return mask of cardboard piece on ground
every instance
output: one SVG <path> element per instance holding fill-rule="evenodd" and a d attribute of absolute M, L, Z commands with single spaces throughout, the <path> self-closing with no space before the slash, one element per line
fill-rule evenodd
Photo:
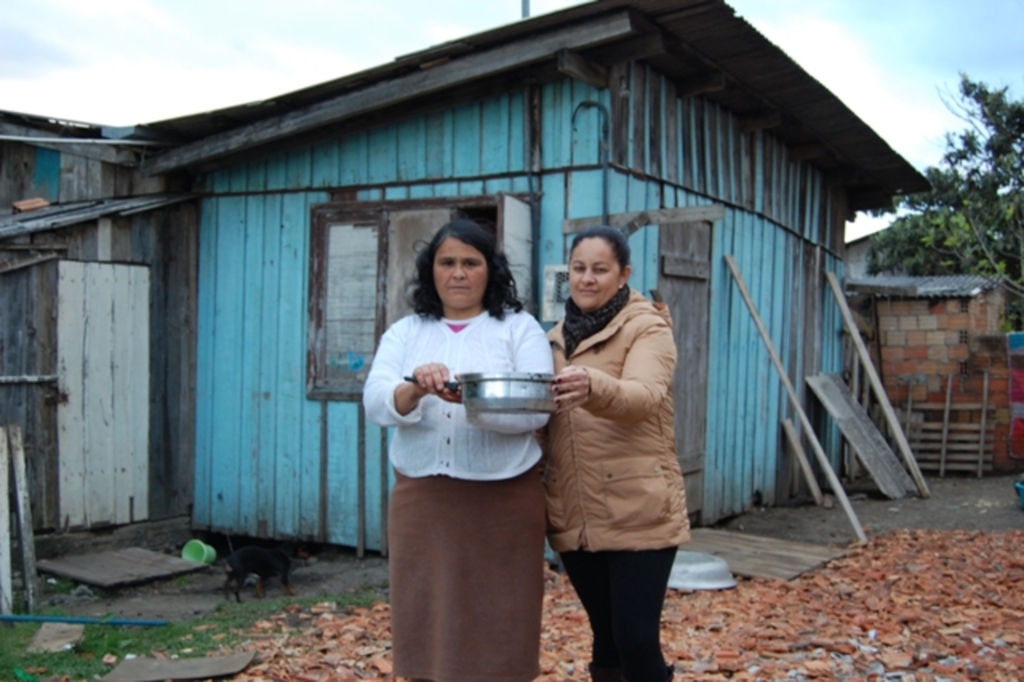
<path fill-rule="evenodd" d="M 214 678 L 237 674 L 246 668 L 256 656 L 255 651 L 227 656 L 215 656 L 198 658 L 169 660 L 140 658 L 123 661 L 101 679 L 108 682 L 159 682 L 163 680 L 185 680 Z"/>
<path fill-rule="evenodd" d="M 71 649 L 81 641 L 84 635 L 84 624 L 48 622 L 42 625 L 33 637 L 27 649 L 27 653 L 58 653 Z"/>

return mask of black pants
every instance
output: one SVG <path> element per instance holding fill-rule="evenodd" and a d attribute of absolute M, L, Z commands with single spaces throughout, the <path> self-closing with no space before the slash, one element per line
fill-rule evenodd
<path fill-rule="evenodd" d="M 621 668 L 627 682 L 665 682 L 668 672 L 660 641 L 660 620 L 669 577 L 677 550 L 676 546 L 664 549 L 640 551 L 570 551 L 560 555 L 564 567 L 588 615 L 593 634 L 592 666 L 599 668 Z"/>

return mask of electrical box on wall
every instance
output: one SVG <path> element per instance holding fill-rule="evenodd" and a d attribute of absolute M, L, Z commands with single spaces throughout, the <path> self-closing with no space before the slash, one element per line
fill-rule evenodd
<path fill-rule="evenodd" d="M 544 271 L 544 281 L 541 322 L 557 322 L 563 319 L 565 311 L 565 303 L 570 298 L 569 285 L 568 266 L 564 264 L 546 265 Z"/>

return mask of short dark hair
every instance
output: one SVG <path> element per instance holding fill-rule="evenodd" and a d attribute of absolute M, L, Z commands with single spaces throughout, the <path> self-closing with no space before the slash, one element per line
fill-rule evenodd
<path fill-rule="evenodd" d="M 516 284 L 506 257 L 498 248 L 493 234 L 475 221 L 467 218 L 459 218 L 442 226 L 416 257 L 416 275 L 411 296 L 412 309 L 419 315 L 436 319 L 443 318 L 443 306 L 434 281 L 433 272 L 434 259 L 441 244 L 450 237 L 454 238 L 479 251 L 484 257 L 488 271 L 488 279 L 483 301 L 483 306 L 493 318 L 503 319 L 506 310 L 521 311 L 524 307 L 518 296 Z"/>
<path fill-rule="evenodd" d="M 606 241 L 612 249 L 616 259 L 623 270 L 630 265 L 631 252 L 627 237 L 623 230 L 606 225 L 599 224 L 587 227 L 575 235 L 571 243 L 569 252 L 570 256 L 580 242 L 590 238 L 600 238 Z"/>

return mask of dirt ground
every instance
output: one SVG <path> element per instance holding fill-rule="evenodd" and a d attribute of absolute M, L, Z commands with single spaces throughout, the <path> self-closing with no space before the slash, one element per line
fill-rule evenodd
<path fill-rule="evenodd" d="M 913 496 L 893 501 L 868 491 L 847 490 L 852 506 L 868 537 L 892 530 L 974 530 L 989 531 L 1024 530 L 1024 510 L 1014 486 L 1015 475 L 930 478 L 925 479 L 932 495 L 927 498 Z M 213 613 L 223 599 L 224 561 L 221 557 L 214 565 L 192 574 L 170 580 L 131 586 L 108 592 L 76 595 L 62 594 L 48 595 L 46 599 L 69 615 L 97 617 L 115 615 L 122 618 L 180 620 Z M 757 508 L 719 524 L 721 529 L 769 537 L 820 544 L 844 546 L 857 540 L 848 516 L 837 501 L 831 508 L 810 505 Z M 296 561 L 291 583 L 301 597 L 320 596 L 327 598 L 346 593 L 370 590 L 378 592 L 383 601 L 387 598 L 387 559 L 375 554 L 358 559 L 352 550 L 326 546 L 313 549 L 310 559 Z M 286 596 L 278 581 L 268 581 L 267 598 Z M 256 598 L 252 587 L 246 587 L 242 599 L 252 600 Z"/>

